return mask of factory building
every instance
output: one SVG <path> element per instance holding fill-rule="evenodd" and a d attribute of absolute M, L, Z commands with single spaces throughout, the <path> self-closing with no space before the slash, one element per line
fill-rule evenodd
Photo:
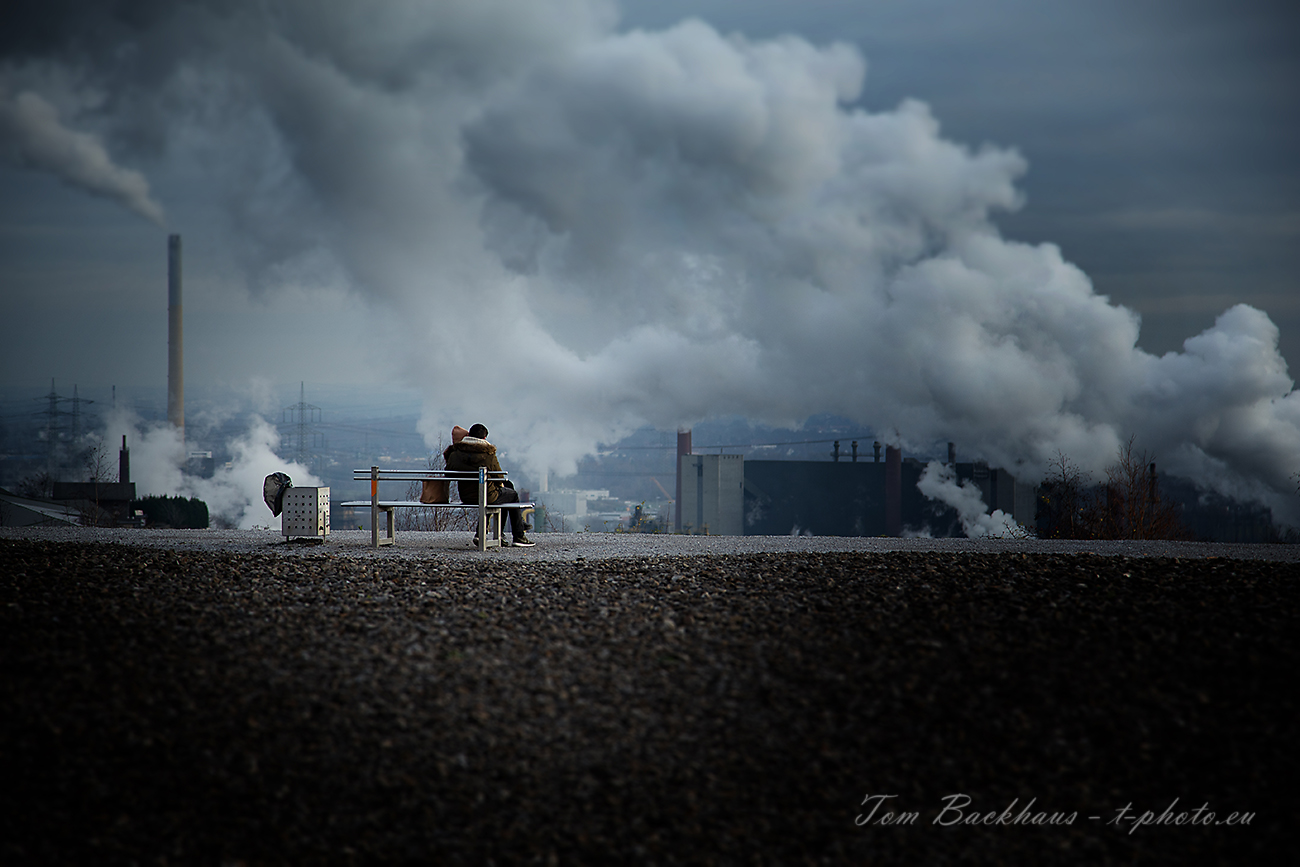
<path fill-rule="evenodd" d="M 682 456 L 679 470 L 680 476 L 682 531 L 690 534 L 713 535 L 744 535 L 743 512 L 746 466 L 742 455 L 712 455 L 690 454 Z"/>
<path fill-rule="evenodd" d="M 744 460 L 743 455 L 679 455 L 680 532 L 716 535 L 771 535 L 898 536 L 917 532 L 939 537 L 964 536 L 956 510 L 921 493 L 918 486 L 926 465 L 913 458 L 903 458 L 898 448 L 888 447 L 881 462 L 878 448 L 874 460 L 858 460 L 855 447 L 852 460 L 812 461 Z M 1000 510 L 1025 527 L 1035 526 L 1036 488 L 1017 481 L 1010 472 L 979 462 L 956 463 L 950 447 L 949 459 L 957 484 L 968 483 L 979 489 L 988 514 Z"/>

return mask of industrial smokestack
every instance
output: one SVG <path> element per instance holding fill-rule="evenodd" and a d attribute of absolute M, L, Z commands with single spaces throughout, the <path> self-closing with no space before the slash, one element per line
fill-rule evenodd
<path fill-rule="evenodd" d="M 683 457 L 692 454 L 692 448 L 691 429 L 679 429 L 677 436 L 677 462 L 676 485 L 674 505 L 674 531 L 678 533 L 682 532 L 682 467 Z"/>
<path fill-rule="evenodd" d="M 179 429 L 183 436 L 184 428 L 183 340 L 182 315 L 182 281 L 181 238 L 180 234 L 171 234 L 168 240 L 168 290 L 169 300 L 168 319 L 169 331 L 168 354 L 168 421 Z"/>

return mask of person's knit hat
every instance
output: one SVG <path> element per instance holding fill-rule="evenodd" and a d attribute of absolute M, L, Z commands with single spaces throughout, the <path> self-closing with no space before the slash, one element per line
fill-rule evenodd
<path fill-rule="evenodd" d="M 468 435 L 469 431 L 459 425 L 455 425 L 452 430 L 452 440 L 453 444 L 460 443 L 462 439 Z"/>

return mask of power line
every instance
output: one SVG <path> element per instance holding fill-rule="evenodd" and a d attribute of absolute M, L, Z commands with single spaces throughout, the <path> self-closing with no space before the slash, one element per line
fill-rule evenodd
<path fill-rule="evenodd" d="M 296 447 L 295 462 L 310 468 L 313 448 L 324 446 L 323 435 L 315 432 L 314 428 L 321 420 L 321 408 L 305 403 L 305 383 L 300 381 L 300 401 L 295 405 L 282 409 L 282 423 L 284 423 L 284 414 L 287 413 L 296 428 Z M 312 441 L 309 446 L 308 441 L 309 433 Z"/>
<path fill-rule="evenodd" d="M 579 470 L 574 473 L 567 476 L 553 476 L 553 478 L 570 478 L 580 476 L 617 476 L 663 478 L 671 478 L 675 475 L 673 471 L 659 472 L 638 472 L 616 471 L 590 470 Z"/>
<path fill-rule="evenodd" d="M 55 381 L 52 377 L 49 394 L 34 399 L 47 401 L 47 408 L 34 414 L 45 417 L 46 458 L 47 472 L 54 476 L 56 469 L 56 453 L 64 428 L 58 417 L 70 416 L 72 421 L 69 442 L 75 445 L 81 434 L 81 404 L 95 403 L 93 400 L 80 398 L 75 383 L 73 398 L 63 397 L 57 393 Z M 72 411 L 60 409 L 60 403 L 72 403 Z"/>
<path fill-rule="evenodd" d="M 875 436 L 864 434 L 846 434 L 825 439 L 794 441 L 784 441 L 760 443 L 700 444 L 693 444 L 692 448 L 709 449 L 736 448 L 748 448 L 789 445 L 821 444 L 832 443 L 848 440 L 865 440 Z M 675 445 L 639 446 L 628 446 L 612 447 L 599 451 L 600 454 L 611 454 L 617 452 L 635 450 L 656 450 L 671 451 L 677 449 Z"/>
<path fill-rule="evenodd" d="M 317 426 L 325 429 L 336 430 L 346 432 L 373 435 L 424 439 L 423 435 L 417 432 L 409 432 L 390 430 L 381 428 L 335 423 L 322 423 Z"/>

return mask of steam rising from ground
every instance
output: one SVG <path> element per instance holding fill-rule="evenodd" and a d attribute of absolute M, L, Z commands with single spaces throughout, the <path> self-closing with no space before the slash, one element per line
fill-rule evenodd
<path fill-rule="evenodd" d="M 965 452 L 1033 480 L 1059 449 L 1085 470 L 1100 470 L 1131 435 L 1170 472 L 1202 479 L 1222 492 L 1282 504 L 1294 499 L 1289 474 L 1300 466 L 1300 405 L 1267 314 L 1235 306 L 1178 352 L 1156 357 L 1138 348 L 1139 316 L 1109 301 L 1052 245 L 1033 246 L 1001 237 L 994 216 L 1022 205 L 1015 184 L 1028 165 L 1015 150 L 952 143 L 922 101 L 870 112 L 858 104 L 867 65 L 855 48 L 784 38 L 751 42 L 691 19 L 663 32 L 619 31 L 613 7 L 599 0 L 410 0 L 382 3 L 152 4 L 110 45 L 69 38 L 43 47 L 38 60 L 97 72 L 117 96 L 101 112 L 119 141 L 203 163 L 207 195 L 229 199 L 238 255 L 257 286 L 328 273 L 389 311 L 403 324 L 383 341 L 401 376 L 427 392 L 423 430 L 432 444 L 455 423 L 486 422 L 517 464 L 565 473 L 593 446 L 646 423 L 667 429 L 730 413 L 790 425 L 821 411 L 843 415 L 908 448 L 954 439 Z M 36 61 L 14 55 L 11 72 Z"/>
<path fill-rule="evenodd" d="M 1002 538 L 1020 538 L 1030 534 L 1011 517 L 999 509 L 988 513 L 979 487 L 969 479 L 957 485 L 952 467 L 933 461 L 928 463 L 918 483 L 918 488 L 926 497 L 946 504 L 956 511 L 964 533 L 969 538 L 989 537 Z"/>
<path fill-rule="evenodd" d="M 109 416 L 104 442 L 111 448 L 121 443 L 124 434 L 130 451 L 132 480 L 138 497 L 154 495 L 196 497 L 206 503 L 213 523 L 226 522 L 240 529 L 250 529 L 259 526 L 276 526 L 276 520 L 261 498 L 264 478 L 274 472 L 287 472 L 296 486 L 319 486 L 323 483 L 302 465 L 277 457 L 280 438 L 274 427 L 259 416 L 252 416 L 247 430 L 228 445 L 231 455 L 230 467 L 218 466 L 210 479 L 183 473 L 188 453 L 179 432 L 169 424 L 147 424 L 127 410 L 118 410 Z"/>

